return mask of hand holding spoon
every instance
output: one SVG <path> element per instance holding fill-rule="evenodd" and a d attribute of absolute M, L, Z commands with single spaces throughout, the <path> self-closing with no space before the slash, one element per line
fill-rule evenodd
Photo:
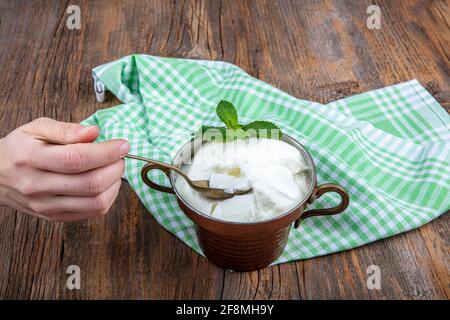
<path fill-rule="evenodd" d="M 246 190 L 237 190 L 229 191 L 224 189 L 214 188 L 209 188 L 209 180 L 197 180 L 193 181 L 181 170 L 178 167 L 171 165 L 158 161 L 143 157 L 135 155 L 130 154 L 126 154 L 125 157 L 128 158 L 147 162 L 152 164 L 156 168 L 161 170 L 165 172 L 174 171 L 184 178 L 191 188 L 192 188 L 206 197 L 219 200 L 220 199 L 227 199 L 231 198 L 236 195 L 242 195 L 247 193 L 252 189 Z M 34 138 L 41 141 L 52 144 L 61 145 L 67 145 L 68 143 L 62 141 L 36 136 Z"/>

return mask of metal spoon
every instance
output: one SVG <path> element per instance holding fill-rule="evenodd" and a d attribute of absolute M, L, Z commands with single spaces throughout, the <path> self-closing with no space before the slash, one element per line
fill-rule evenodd
<path fill-rule="evenodd" d="M 247 193 L 252 189 L 246 190 L 234 190 L 234 192 L 226 192 L 225 189 L 213 188 L 209 188 L 209 180 L 197 180 L 193 181 L 181 170 L 178 167 L 171 165 L 158 161 L 143 157 L 131 154 L 127 154 L 123 157 L 147 162 L 153 164 L 158 169 L 165 171 L 169 170 L 173 170 L 185 179 L 189 186 L 206 197 L 214 199 L 227 199 L 231 198 L 236 195 L 242 195 Z M 34 138 L 41 141 L 52 144 L 61 145 L 66 145 L 70 143 L 38 136 L 35 136 Z"/>

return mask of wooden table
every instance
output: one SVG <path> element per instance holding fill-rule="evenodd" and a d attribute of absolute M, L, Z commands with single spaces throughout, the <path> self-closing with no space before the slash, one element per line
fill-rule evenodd
<path fill-rule="evenodd" d="M 119 104 L 116 99 L 100 105 L 95 99 L 91 71 L 93 67 L 132 53 L 145 53 L 164 56 L 222 60 L 234 63 L 253 75 L 295 96 L 324 103 L 360 92 L 416 78 L 446 107 L 450 106 L 449 20 L 450 10 L 447 1 L 293 1 L 233 1 L 229 0 L 191 1 L 14 1 L 0 0 L 0 137 L 22 124 L 43 115 L 65 121 L 80 121 L 97 110 Z M 300 299 L 355 298 L 446 299 L 450 297 L 449 274 L 450 219 L 447 214 L 416 230 L 342 253 L 266 268 L 252 273 L 229 273 L 211 264 L 162 228 L 146 210 L 125 182 L 108 217 L 67 224 L 51 223 L 26 216 L 9 208 L 0 208 L 0 298 L 27 299 L 117 298 L 160 299 L 199 298 L 222 299 Z M 381 7 L 381 30 L 368 30 L 366 8 L 374 2 Z M 72 4 L 80 5 L 81 12 L 81 30 L 68 30 L 66 8 Z M 369 290 L 366 285 L 368 265 L 377 264 L 381 270 L 381 290 Z M 68 265 L 78 265 L 81 269 L 81 289 L 70 291 L 66 287 Z"/>

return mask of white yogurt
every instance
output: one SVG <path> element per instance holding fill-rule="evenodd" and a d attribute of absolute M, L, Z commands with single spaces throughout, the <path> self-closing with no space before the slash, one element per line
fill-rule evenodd
<path fill-rule="evenodd" d="M 248 194 L 237 196 L 224 200 L 215 200 L 207 198 L 192 189 L 181 177 L 177 177 L 177 188 L 184 200 L 194 208 L 203 213 L 219 219 L 238 222 L 255 222 L 273 218 L 291 209 L 304 199 L 308 190 L 305 160 L 299 150 L 287 143 L 280 140 L 251 138 L 246 140 L 238 140 L 226 143 L 212 142 L 202 145 L 195 154 L 191 164 L 182 168 L 192 180 L 209 180 L 211 187 L 226 189 L 231 192 L 235 190 L 248 190 L 250 186 L 253 190 Z"/>

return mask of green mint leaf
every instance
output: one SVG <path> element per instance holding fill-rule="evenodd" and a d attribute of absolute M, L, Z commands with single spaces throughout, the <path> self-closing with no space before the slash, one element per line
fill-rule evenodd
<path fill-rule="evenodd" d="M 248 134 L 250 136 L 254 136 L 259 138 L 280 139 L 281 139 L 282 134 L 281 130 L 278 126 L 271 122 L 267 121 L 254 121 L 247 124 L 242 127 Z"/>
<path fill-rule="evenodd" d="M 225 127 L 206 126 L 202 126 L 201 131 L 202 139 L 204 142 L 209 141 L 214 141 L 221 142 L 226 141 L 227 132 L 227 128 Z"/>
<path fill-rule="evenodd" d="M 213 133 L 218 131 L 222 133 L 225 133 L 226 127 L 207 126 L 206 126 L 202 126 L 201 129 L 201 133 L 204 134 L 209 132 L 207 131 L 209 131 Z"/>
<path fill-rule="evenodd" d="M 253 121 L 243 126 L 243 128 L 244 130 L 253 129 L 257 130 L 262 129 L 270 130 L 272 129 L 276 129 L 280 130 L 278 126 L 271 122 L 267 121 Z"/>
<path fill-rule="evenodd" d="M 248 132 L 240 128 L 235 129 L 223 127 L 206 126 L 201 127 L 202 141 L 207 142 L 213 142 L 211 141 L 220 142 L 228 142 L 239 139 L 244 139 L 249 137 Z"/>
<path fill-rule="evenodd" d="M 232 103 L 228 101 L 224 100 L 222 100 L 222 102 L 221 100 L 217 106 L 216 111 L 216 112 L 220 120 L 225 124 L 227 128 L 230 128 L 235 129 L 241 127 L 238 123 L 238 115 L 236 109 Z"/>

